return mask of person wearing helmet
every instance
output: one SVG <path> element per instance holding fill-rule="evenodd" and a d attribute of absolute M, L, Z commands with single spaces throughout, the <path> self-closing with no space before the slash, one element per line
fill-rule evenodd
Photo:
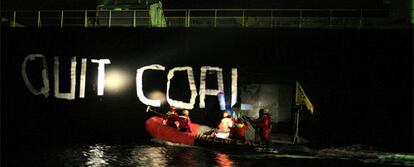
<path fill-rule="evenodd" d="M 270 144 L 271 138 L 270 140 L 271 132 L 271 115 L 268 110 L 266 110 L 262 108 L 262 109 L 259 110 L 259 117 L 256 121 L 256 138 L 259 138 L 260 141 L 264 142 L 268 145 Z"/>
<path fill-rule="evenodd" d="M 238 122 L 238 120 L 241 116 L 240 112 L 240 108 L 239 108 L 238 104 L 237 104 L 233 106 L 232 109 L 232 114 L 231 118 L 233 121 L 234 122 Z"/>
<path fill-rule="evenodd" d="M 179 117 L 177 113 L 176 112 L 176 108 L 173 106 L 171 106 L 169 111 L 164 115 L 163 119 L 163 123 L 164 125 L 168 125 L 172 127 L 174 127 L 178 129 L 179 129 Z"/>
<path fill-rule="evenodd" d="M 179 116 L 179 130 L 183 132 L 187 132 L 191 133 L 192 132 L 191 129 L 191 120 L 189 116 L 189 111 L 187 110 L 183 110 L 183 115 Z"/>

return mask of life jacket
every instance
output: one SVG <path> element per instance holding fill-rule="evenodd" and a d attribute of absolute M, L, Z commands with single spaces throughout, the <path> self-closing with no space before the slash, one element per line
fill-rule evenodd
<path fill-rule="evenodd" d="M 270 136 L 270 133 L 272 129 L 272 125 L 271 116 L 268 114 L 263 114 L 260 118 L 256 120 L 256 125 L 258 129 L 257 130 L 262 139 L 268 140 Z"/>
<path fill-rule="evenodd" d="M 179 116 L 179 127 L 180 131 L 186 132 L 190 132 L 191 134 L 191 121 L 189 117 L 185 116 Z"/>
<path fill-rule="evenodd" d="M 167 125 L 174 127 L 176 127 L 176 121 L 179 121 L 179 117 L 177 113 L 175 112 L 168 111 L 164 116 L 163 118 L 165 121 L 166 119 Z"/>
<path fill-rule="evenodd" d="M 262 138 L 267 139 L 265 140 L 269 139 L 271 131 L 271 116 L 268 114 L 264 114 L 259 120 L 258 124 L 256 124 L 260 127 L 261 131 L 261 134 Z"/>
<path fill-rule="evenodd" d="M 218 126 L 219 131 L 226 132 L 230 132 L 230 128 L 233 127 L 233 121 L 229 118 L 223 118 Z"/>
<path fill-rule="evenodd" d="M 247 123 L 240 124 L 242 123 L 238 123 L 233 127 L 231 129 L 231 138 L 238 139 L 243 139 L 244 141 L 245 137 L 245 134 L 248 128 L 248 127 Z"/>

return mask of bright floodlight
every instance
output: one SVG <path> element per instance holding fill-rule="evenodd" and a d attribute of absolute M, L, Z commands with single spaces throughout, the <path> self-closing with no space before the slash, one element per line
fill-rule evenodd
<path fill-rule="evenodd" d="M 166 101 L 166 97 L 165 93 L 161 92 L 163 91 L 155 90 L 148 94 L 148 96 L 150 99 L 159 100 L 160 100 L 161 103 L 165 103 Z"/>
<path fill-rule="evenodd" d="M 106 91 L 114 92 L 118 92 L 122 90 L 127 84 L 130 80 L 130 78 L 124 73 L 120 70 L 115 70 L 107 70 L 106 77 L 105 87 Z"/>

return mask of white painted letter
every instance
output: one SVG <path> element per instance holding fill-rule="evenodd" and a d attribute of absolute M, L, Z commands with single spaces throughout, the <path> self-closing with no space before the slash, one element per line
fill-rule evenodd
<path fill-rule="evenodd" d="M 56 98 L 72 100 L 75 99 L 76 80 L 76 56 L 71 58 L 71 82 L 70 93 L 60 93 L 59 88 L 59 59 L 58 57 L 54 57 L 54 93 Z"/>
<path fill-rule="evenodd" d="M 92 59 L 91 62 L 94 63 L 98 63 L 98 79 L 97 83 L 98 87 L 98 96 L 102 96 L 104 94 L 105 78 L 105 64 L 110 64 L 110 60 L 108 59 Z"/>
<path fill-rule="evenodd" d="M 167 99 L 168 103 L 172 106 L 175 106 L 176 108 L 189 109 L 193 109 L 195 101 L 196 95 L 197 97 L 197 92 L 194 79 L 193 72 L 192 68 L 187 66 L 185 67 L 176 67 L 172 69 L 168 72 L 167 93 Z M 190 103 L 186 103 L 181 101 L 177 101 L 169 98 L 169 95 L 170 81 L 174 76 L 174 72 L 177 71 L 187 71 L 188 79 L 189 84 L 191 92 L 191 96 Z"/>
<path fill-rule="evenodd" d="M 42 94 L 47 98 L 49 94 L 49 85 L 48 74 L 46 58 L 41 54 L 29 54 L 24 60 L 23 64 L 22 65 L 22 73 L 23 79 L 26 85 L 32 94 L 33 93 L 34 95 L 38 95 Z M 32 61 L 36 59 L 37 58 L 43 59 L 42 60 L 42 66 L 43 64 L 42 74 L 43 84 L 44 86 L 40 88 L 40 91 L 35 89 L 29 80 L 27 76 L 26 69 L 26 65 L 28 60 Z"/>
<path fill-rule="evenodd" d="M 200 100 L 199 107 L 201 108 L 205 108 L 205 97 L 206 95 L 217 96 L 219 92 L 224 92 L 223 76 L 222 69 L 223 68 L 207 66 L 203 66 L 202 68 L 201 66 L 200 81 L 200 91 L 199 89 Z M 217 79 L 218 89 L 206 89 L 206 77 L 207 71 L 216 71 L 217 77 Z"/>
<path fill-rule="evenodd" d="M 84 98 L 85 96 L 85 90 L 86 74 L 87 60 L 86 58 L 82 58 L 81 61 L 82 61 L 81 68 L 80 84 L 80 89 L 79 96 L 80 98 Z"/>
<path fill-rule="evenodd" d="M 232 68 L 232 83 L 231 87 L 232 91 L 231 100 L 231 104 L 232 108 L 233 106 L 237 101 L 237 88 L 238 84 L 237 86 L 238 73 L 237 68 Z"/>
<path fill-rule="evenodd" d="M 145 104 L 150 106 L 159 107 L 161 106 L 161 100 L 152 100 L 145 97 L 143 92 L 142 77 L 145 70 L 150 70 L 148 69 L 156 70 L 160 70 L 164 71 L 165 69 L 165 67 L 161 65 L 155 64 L 151 65 L 150 65 L 142 67 L 138 69 L 137 70 L 136 79 L 137 95 L 140 101 Z"/>

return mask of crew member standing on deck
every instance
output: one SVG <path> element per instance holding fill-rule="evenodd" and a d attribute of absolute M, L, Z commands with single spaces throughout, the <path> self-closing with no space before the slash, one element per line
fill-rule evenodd
<path fill-rule="evenodd" d="M 179 127 L 180 131 L 185 132 L 189 132 L 189 133 L 193 132 L 191 130 L 191 121 L 189 117 L 189 111 L 187 110 L 183 110 L 183 115 L 181 116 L 179 116 Z"/>
<path fill-rule="evenodd" d="M 260 133 L 255 136 L 260 137 L 260 141 L 263 142 L 264 142 L 268 145 L 270 144 L 271 138 L 270 139 L 271 133 L 271 126 L 272 128 L 271 119 L 271 114 L 267 111 L 269 110 L 261 109 L 259 111 L 259 117 L 256 121 L 256 129 L 258 130 L 257 133 Z"/>

